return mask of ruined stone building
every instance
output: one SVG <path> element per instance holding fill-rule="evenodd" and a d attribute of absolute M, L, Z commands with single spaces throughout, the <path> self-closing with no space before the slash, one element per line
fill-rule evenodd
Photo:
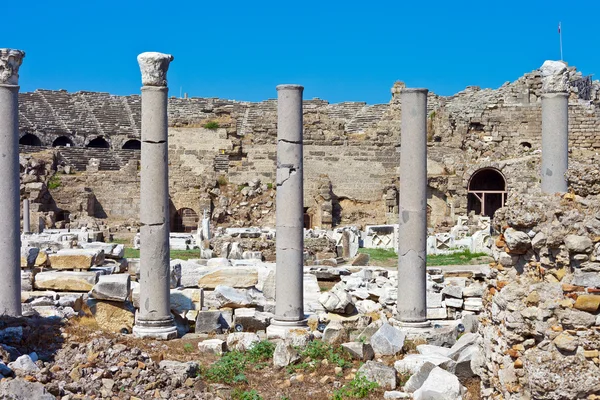
<path fill-rule="evenodd" d="M 491 216 L 513 193 L 539 191 L 541 135 L 541 73 L 536 70 L 495 90 L 470 87 L 448 98 L 430 92 L 428 99 L 428 207 L 430 227 L 453 225 L 455 217 L 472 213 Z M 22 187 L 22 194 L 41 204 L 32 211 L 52 212 L 57 222 L 75 213 L 117 221 L 137 220 L 139 213 L 139 196 L 140 96 L 115 96 L 105 93 L 38 90 L 20 94 L 20 141 L 22 155 L 40 150 L 53 152 L 54 162 L 61 171 L 50 186 L 51 201 L 42 201 L 43 188 Z M 172 230 L 191 230 L 206 208 L 213 213 L 213 218 L 231 224 L 253 224 L 274 225 L 274 213 L 264 209 L 275 179 L 276 141 L 276 100 L 267 100 L 257 103 L 209 98 L 173 98 L 169 99 L 169 167 Z M 305 100 L 304 105 L 304 149 L 306 225 L 327 228 L 333 225 L 396 223 L 401 107 L 398 93 L 403 84 L 398 81 L 392 89 L 392 98 L 388 104 L 367 105 L 361 102 L 330 103 L 319 99 Z M 584 160 L 600 147 L 599 84 L 570 67 L 569 142 L 572 160 Z M 259 179 L 265 191 L 260 199 L 237 200 L 250 181 L 256 183 Z M 223 209 L 234 210 L 233 214 L 224 213 Z"/>

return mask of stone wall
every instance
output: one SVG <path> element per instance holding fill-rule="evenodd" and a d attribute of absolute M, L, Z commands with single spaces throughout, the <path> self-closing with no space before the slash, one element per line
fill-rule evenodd
<path fill-rule="evenodd" d="M 508 195 L 539 190 L 539 154 L 541 150 L 541 73 L 536 70 L 495 90 L 469 87 L 453 96 L 445 97 L 430 93 L 428 97 L 429 201 L 432 225 L 439 225 L 468 212 L 467 193 L 470 178 L 481 168 L 492 168 L 501 172 L 507 183 Z M 325 175 L 331 181 L 332 213 L 336 223 L 385 223 L 396 218 L 386 208 L 386 194 L 390 186 L 397 186 L 398 177 L 401 106 L 397 92 L 404 85 L 398 82 L 394 86 L 389 104 L 369 105 L 359 102 L 331 104 L 321 99 L 305 100 L 304 108 L 305 205 L 315 218 L 321 176 Z M 206 203 L 209 191 L 224 180 L 233 185 L 243 185 L 257 178 L 265 184 L 274 182 L 276 153 L 276 100 L 254 103 L 208 98 L 175 99 L 169 100 L 170 188 L 174 209 L 190 208 L 201 214 L 200 203 Z M 98 137 L 104 138 L 112 149 L 120 149 L 127 140 L 140 138 L 140 96 L 114 96 L 104 93 L 51 91 L 39 90 L 20 94 L 21 135 L 35 134 L 43 145 L 50 146 L 60 135 L 69 138 L 77 148 Z M 587 153 L 600 147 L 600 116 L 598 92 L 600 84 L 583 77 L 574 68 L 570 68 L 571 92 L 569 104 L 571 159 L 585 160 Z M 207 122 L 218 123 L 218 129 L 204 129 Z"/>

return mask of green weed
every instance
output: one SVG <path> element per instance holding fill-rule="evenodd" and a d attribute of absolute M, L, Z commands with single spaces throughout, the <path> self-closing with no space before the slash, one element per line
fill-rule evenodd
<path fill-rule="evenodd" d="M 61 185 L 61 177 L 55 174 L 49 179 L 48 184 L 47 186 L 49 190 L 51 190 L 59 188 Z"/>
<path fill-rule="evenodd" d="M 203 125 L 203 126 L 205 129 L 214 130 L 218 129 L 220 126 L 218 122 L 214 121 L 208 121 L 208 122 Z"/>
<path fill-rule="evenodd" d="M 334 392 L 332 399 L 335 400 L 342 400 L 346 398 L 365 398 L 380 386 L 375 382 L 370 381 L 365 377 L 363 375 L 357 374 L 354 379 L 347 384 L 342 387 Z"/>

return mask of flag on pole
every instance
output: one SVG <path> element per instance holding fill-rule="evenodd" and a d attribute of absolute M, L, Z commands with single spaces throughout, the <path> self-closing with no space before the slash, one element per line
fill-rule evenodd
<path fill-rule="evenodd" d="M 561 24 L 559 21 L 558 28 L 558 32 L 560 35 L 561 31 Z"/>

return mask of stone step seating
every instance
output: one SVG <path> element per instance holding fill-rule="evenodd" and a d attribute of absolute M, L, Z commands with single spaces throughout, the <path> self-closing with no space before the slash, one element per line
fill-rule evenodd
<path fill-rule="evenodd" d="M 367 104 L 363 102 L 341 102 L 343 103 L 332 104 L 327 107 L 329 111 L 329 115 L 330 119 L 341 119 L 347 121 L 349 121 L 357 115 Z"/>
<path fill-rule="evenodd" d="M 19 154 L 31 154 L 50 149 L 52 149 L 52 147 L 46 146 L 37 146 L 23 145 L 19 145 Z"/>
<path fill-rule="evenodd" d="M 77 170 L 80 171 L 85 171 L 89 163 L 90 159 L 95 158 L 100 160 L 99 170 L 119 170 L 127 164 L 131 159 L 140 160 L 140 150 L 113 150 L 101 148 L 86 148 L 62 147 L 58 149 L 60 159 Z"/>
<path fill-rule="evenodd" d="M 363 107 L 346 126 L 346 131 L 349 133 L 359 133 L 363 132 L 367 129 L 375 126 L 381 119 L 388 107 L 388 104 L 378 104 L 380 105 L 367 106 Z"/>
<path fill-rule="evenodd" d="M 229 155 L 225 154 L 219 154 L 215 156 L 214 161 L 214 170 L 217 172 L 228 172 L 229 168 Z"/>

